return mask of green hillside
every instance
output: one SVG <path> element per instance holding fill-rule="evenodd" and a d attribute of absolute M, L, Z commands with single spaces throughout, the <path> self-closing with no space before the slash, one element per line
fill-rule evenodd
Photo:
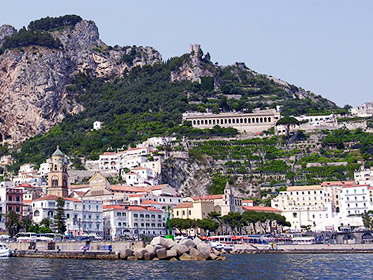
<path fill-rule="evenodd" d="M 170 82 L 170 73 L 181 65 L 190 57 L 187 53 L 181 57 L 173 58 L 164 63 L 155 65 L 135 68 L 121 78 L 117 77 L 111 80 L 94 78 L 88 73 L 78 75 L 68 88 L 72 95 L 85 109 L 82 113 L 75 115 L 69 115 L 59 124 L 44 135 L 38 135 L 30 139 L 23 144 L 19 151 L 12 153 L 17 161 L 15 168 L 20 164 L 26 162 L 40 163 L 46 159 L 58 145 L 72 157 L 85 157 L 89 159 L 97 159 L 99 154 L 109 149 L 115 149 L 127 146 L 154 136 L 169 135 L 194 137 L 221 136 L 233 136 L 237 134 L 236 130 L 217 127 L 212 130 L 192 129 L 189 124 L 181 125 L 181 113 L 188 111 L 203 111 L 209 109 L 215 112 L 238 110 L 249 111 L 257 107 L 263 108 L 268 107 L 273 108 L 277 105 L 283 105 L 285 115 L 306 113 L 312 111 L 328 111 L 337 109 L 336 104 L 315 95 L 311 98 L 294 98 L 294 94 L 300 90 L 294 86 L 289 88 L 274 82 L 265 76 L 261 75 L 255 75 L 238 65 L 226 67 L 219 67 L 206 60 L 202 66 L 216 69 L 215 77 L 202 77 L 201 83 L 188 81 Z M 104 125 L 103 129 L 96 131 L 92 131 L 92 125 L 94 121 L 102 121 Z M 228 98 L 233 94 L 240 98 Z"/>

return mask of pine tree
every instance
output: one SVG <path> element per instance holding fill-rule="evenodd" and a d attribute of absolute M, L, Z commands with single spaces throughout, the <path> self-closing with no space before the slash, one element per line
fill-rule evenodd
<path fill-rule="evenodd" d="M 64 234 L 66 230 L 65 213 L 64 208 L 65 202 L 63 198 L 61 197 L 59 197 L 56 201 L 57 205 L 56 214 L 54 217 L 55 226 L 56 226 L 58 233 L 63 234 Z"/>

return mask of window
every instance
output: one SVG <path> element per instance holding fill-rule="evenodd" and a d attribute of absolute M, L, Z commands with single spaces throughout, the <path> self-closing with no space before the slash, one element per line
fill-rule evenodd
<path fill-rule="evenodd" d="M 150 218 L 150 216 L 151 215 L 147 214 L 146 213 L 145 218 Z"/>
<path fill-rule="evenodd" d="M 144 218 L 144 214 L 140 214 L 140 218 Z"/>
<path fill-rule="evenodd" d="M 40 214 L 39 210 L 35 210 L 37 211 L 34 211 L 34 215 L 35 217 L 40 216 Z"/>
<path fill-rule="evenodd" d="M 297 218 L 297 213 L 293 213 L 293 217 L 296 218 Z"/>
<path fill-rule="evenodd" d="M 153 215 L 152 213 L 151 218 L 154 219 L 155 217 L 154 213 Z"/>
<path fill-rule="evenodd" d="M 137 218 L 138 216 L 138 214 L 134 214 L 134 217 Z"/>

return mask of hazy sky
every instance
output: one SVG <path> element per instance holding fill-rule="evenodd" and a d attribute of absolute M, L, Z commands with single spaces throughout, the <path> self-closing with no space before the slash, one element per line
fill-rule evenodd
<path fill-rule="evenodd" d="M 5 1 L 1 4 L 0 17 L 0 24 L 10 24 L 18 29 L 28 24 L 32 20 L 47 16 L 58 16 L 66 14 L 78 14 L 84 18 L 95 21 L 99 29 L 102 41 L 110 45 L 138 45 L 151 46 L 158 50 L 165 59 L 189 52 L 189 43 L 200 43 L 204 52 L 209 52 L 213 61 L 223 65 L 231 64 L 237 61 L 246 63 L 248 67 L 258 72 L 268 74 L 324 96 L 340 105 L 350 104 L 354 106 L 373 99 L 373 0 L 242 0 L 190 0 L 186 1 L 176 0 L 139 0 L 133 1 L 97 0 L 67 0 L 61 1 L 43 0 L 23 1 Z"/>

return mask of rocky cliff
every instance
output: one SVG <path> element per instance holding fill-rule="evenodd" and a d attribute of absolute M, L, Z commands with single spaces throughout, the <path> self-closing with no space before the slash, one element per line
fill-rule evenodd
<path fill-rule="evenodd" d="M 108 79 L 122 75 L 124 71 L 136 66 L 158 63 L 162 61 L 160 53 L 149 47 L 109 47 L 99 39 L 99 33 L 95 24 L 91 21 L 82 20 L 74 25 L 47 31 L 62 43 L 62 48 L 56 49 L 33 45 L 22 47 L 7 49 L 0 57 L 0 141 L 5 140 L 12 144 L 17 144 L 34 135 L 45 132 L 64 118 L 68 114 L 74 114 L 84 110 L 83 106 L 75 101 L 74 94 L 68 93 L 66 88 L 76 74 L 82 72 L 94 76 Z M 2 25 L 0 29 L 0 48 L 6 39 L 17 32 L 14 28 L 8 25 Z"/>
<path fill-rule="evenodd" d="M 215 164 L 211 157 L 210 158 L 206 156 L 202 159 L 198 160 L 190 158 L 185 159 L 179 158 L 168 158 L 162 165 L 162 182 L 167 183 L 171 186 L 177 189 L 182 194 L 186 196 L 199 196 L 207 194 L 207 187 L 212 184 L 212 179 L 210 173 Z"/>

